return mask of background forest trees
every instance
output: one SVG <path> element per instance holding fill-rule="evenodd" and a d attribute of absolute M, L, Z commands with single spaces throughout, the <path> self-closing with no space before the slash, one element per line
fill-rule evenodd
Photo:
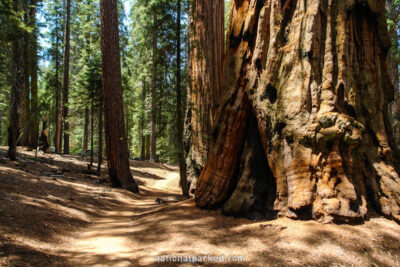
<path fill-rule="evenodd" d="M 399 36 L 400 32 L 400 1 L 396 0 L 386 0 L 386 5 L 388 22 L 389 34 L 393 44 L 389 52 L 388 61 L 391 78 L 395 91 L 395 98 L 391 106 L 391 119 L 393 123 L 393 128 L 395 137 L 397 144 L 400 144 L 400 108 L 399 75 L 400 51 L 400 40 Z"/>
<path fill-rule="evenodd" d="M 98 152 L 101 115 L 100 107 L 101 95 L 100 9 L 100 0 L 69 1 L 57 0 L 45 0 L 37 2 L 32 1 L 26 5 L 19 1 L 20 8 L 31 12 L 16 14 L 15 19 L 9 16 L 12 11 L 12 1 L 1 1 L 1 41 L 0 106 L 0 145 L 7 145 L 10 101 L 13 72 L 11 66 L 11 40 L 17 40 L 22 46 L 26 38 L 10 36 L 14 29 L 19 26 L 23 35 L 27 35 L 31 39 L 39 35 L 39 45 L 32 44 L 29 51 L 24 50 L 30 58 L 32 68 L 38 68 L 38 100 L 26 90 L 24 96 L 28 101 L 23 103 L 24 115 L 19 124 L 21 129 L 30 124 L 31 108 L 38 106 L 34 128 L 38 128 L 38 121 L 47 118 L 50 142 L 55 152 L 76 154 L 81 151 L 91 150 L 85 153 L 90 156 L 90 151 Z M 128 3 L 118 0 L 121 60 L 125 121 L 131 158 L 150 159 L 150 143 L 157 145 L 153 148 L 154 160 L 177 162 L 178 152 L 176 110 L 177 71 L 176 48 L 178 41 L 176 31 L 178 1 L 156 0 L 139 0 Z M 188 1 L 181 1 L 180 68 L 181 77 L 180 81 L 181 101 L 179 105 L 184 110 L 186 106 L 187 34 Z M 67 11 L 70 2 L 70 60 L 65 60 L 67 48 L 66 27 Z M 26 139 L 24 134 L 18 136 L 20 143 L 34 147 L 35 143 L 21 142 Z M 29 9 L 38 10 L 38 14 L 30 18 L 26 16 L 33 13 Z M 32 76 L 32 91 L 35 92 L 35 80 Z M 151 136 L 151 125 L 152 119 L 155 131 Z M 62 90 L 69 84 L 69 90 Z M 156 108 L 152 113 L 152 103 Z M 62 78 L 69 74 L 69 79 Z M 69 72 L 67 67 L 68 61 L 70 66 Z M 69 140 L 70 145 L 64 144 Z"/>
<path fill-rule="evenodd" d="M 21 87 L 25 88 L 18 107 L 21 115 L 17 125 L 20 131 L 15 135 L 18 144 L 36 147 L 38 138 L 40 121 L 47 119 L 50 143 L 56 152 L 68 152 L 75 154 L 81 151 L 92 159 L 90 166 L 95 165 L 94 153 L 99 151 L 100 143 L 104 142 L 102 136 L 101 83 L 100 19 L 100 0 L 71 1 L 63 0 L 45 0 L 37 1 L 3 0 L 0 4 L 0 145 L 7 145 L 9 137 L 8 128 L 10 124 L 10 105 L 12 97 L 11 90 L 15 81 L 15 65 L 13 54 L 13 44 L 21 47 L 21 56 L 24 60 L 21 66 Z M 120 45 L 125 122 L 129 149 L 131 158 L 150 159 L 153 152 L 153 159 L 165 162 L 177 163 L 179 153 L 177 107 L 185 111 L 188 105 L 187 98 L 188 71 L 189 37 L 190 5 L 193 1 L 181 0 L 180 66 L 177 66 L 177 53 L 178 36 L 176 31 L 178 0 L 146 0 L 124 1 L 118 0 Z M 399 37 L 399 10 L 400 2 L 396 0 L 386 0 L 389 32 L 394 45 L 391 49 L 389 58 L 392 76 L 396 89 L 395 100 L 391 106 L 391 119 L 398 143 L 400 139 L 400 105 L 398 89 Z M 69 1 L 71 4 L 70 29 L 69 89 L 67 95 L 63 85 L 66 49 L 66 20 Z M 225 30 L 227 29 L 230 1 L 225 1 Z M 181 76 L 180 86 L 177 85 L 178 71 L 179 67 Z M 177 87 L 181 92 L 180 101 L 177 95 Z M 65 140 L 69 140 L 69 145 L 64 148 Z M 152 121 L 154 126 L 152 135 Z M 155 144 L 151 150 L 151 143 Z"/>

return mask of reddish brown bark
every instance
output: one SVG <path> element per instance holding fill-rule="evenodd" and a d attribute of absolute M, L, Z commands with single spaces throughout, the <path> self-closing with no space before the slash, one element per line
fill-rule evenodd
<path fill-rule="evenodd" d="M 122 94 L 121 71 L 119 41 L 118 19 L 117 0 L 101 0 L 101 38 L 102 60 L 102 82 L 105 110 L 106 146 L 109 174 L 111 181 L 114 186 L 121 186 L 126 189 L 133 192 L 138 192 L 138 187 L 133 178 L 131 173 L 129 164 L 127 139 L 125 130 Z"/>
<path fill-rule="evenodd" d="M 227 44 L 224 78 L 226 97 L 222 100 L 223 106 L 217 115 L 218 121 L 207 163 L 197 183 L 196 201 L 199 206 L 210 208 L 224 205 L 225 212 L 230 213 L 240 210 L 238 206 L 246 207 L 242 212 L 250 211 L 257 203 L 249 201 L 248 197 L 259 197 L 270 192 L 267 186 L 277 186 L 273 210 L 280 215 L 294 218 L 311 217 L 322 221 L 343 220 L 357 220 L 365 218 L 369 207 L 373 207 L 386 216 L 400 220 L 400 187 L 398 151 L 394 145 L 388 114 L 388 104 L 394 93 L 389 79 L 386 57 L 390 43 L 386 27 L 384 1 L 327 1 L 315 0 L 305 3 L 299 0 L 275 1 L 242 0 L 233 2 Z M 257 119 L 260 139 L 266 158 L 263 163 L 268 166 L 264 178 L 273 175 L 275 185 L 264 180 L 265 191 L 254 192 L 254 180 L 245 173 L 246 168 L 257 169 L 246 161 L 246 153 L 254 155 L 257 161 L 262 157 L 253 150 L 256 144 L 246 141 L 252 133 L 248 124 L 252 115 Z M 266 203 L 260 211 L 264 215 L 270 207 Z M 244 191 L 243 183 L 246 179 L 251 185 Z"/>
<path fill-rule="evenodd" d="M 205 163 L 211 139 L 211 135 L 212 129 L 215 123 L 215 112 L 219 105 L 222 94 L 222 83 L 224 48 L 224 1 L 192 0 L 190 19 L 189 64 L 188 69 L 190 76 L 190 81 L 188 87 L 188 108 L 186 118 L 186 141 L 189 145 L 189 151 L 187 156 L 188 174 L 194 188 L 198 177 Z"/>

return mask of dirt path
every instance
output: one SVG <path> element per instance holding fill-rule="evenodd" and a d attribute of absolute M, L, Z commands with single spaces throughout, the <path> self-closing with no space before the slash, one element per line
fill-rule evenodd
<path fill-rule="evenodd" d="M 141 188 L 141 192 L 137 194 L 110 188 L 104 172 L 100 178 L 83 173 L 87 161 L 76 157 L 47 156 L 40 155 L 40 161 L 34 161 L 32 152 L 22 152 L 25 159 L 17 163 L 10 162 L 4 158 L 5 148 L 0 148 L 0 266 L 135 266 L 278 266 L 391 266 L 400 267 L 400 226 L 377 215 L 362 225 L 324 225 L 311 221 L 294 221 L 287 219 L 259 222 L 222 216 L 219 211 L 206 211 L 196 208 L 192 200 L 169 204 L 158 204 L 156 198 L 179 195 L 177 168 L 144 162 L 132 162 L 132 171 Z M 167 255 L 185 258 L 199 256 L 194 264 L 171 262 Z M 246 262 L 229 262 L 231 256 L 241 256 L 235 260 L 246 258 Z M 214 262 L 214 256 L 223 261 Z M 168 262 L 156 262 L 155 259 L 164 260 Z"/>

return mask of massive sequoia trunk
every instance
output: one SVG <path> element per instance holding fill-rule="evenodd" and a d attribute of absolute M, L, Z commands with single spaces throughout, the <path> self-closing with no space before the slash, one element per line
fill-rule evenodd
<path fill-rule="evenodd" d="M 400 220 L 400 202 L 399 153 L 394 144 L 388 117 L 388 103 L 393 97 L 393 89 L 389 79 L 386 58 L 390 43 L 386 27 L 384 1 L 350 0 L 346 1 L 318 0 L 305 1 L 299 0 L 276 1 L 272 0 L 234 0 L 228 32 L 224 77 L 226 94 L 217 115 L 218 119 L 207 162 L 197 184 L 196 201 L 200 207 L 209 208 L 222 207 L 225 213 L 249 216 L 254 213 L 265 216 L 272 211 L 279 215 L 294 218 L 312 217 L 323 221 L 340 220 L 359 220 L 365 217 L 369 208 L 374 208 L 386 216 Z M 262 143 L 263 153 L 259 152 Z"/>
<path fill-rule="evenodd" d="M 215 111 L 219 104 L 221 97 L 223 57 L 224 53 L 224 0 L 217 0 L 213 1 L 205 0 L 193 0 L 191 5 L 190 28 L 190 35 L 189 64 L 188 69 L 191 79 L 188 87 L 188 107 L 186 121 L 186 131 L 185 135 L 186 141 L 189 145 L 187 157 L 188 177 L 194 186 L 207 158 L 207 154 L 211 141 L 211 134 L 215 116 Z"/>

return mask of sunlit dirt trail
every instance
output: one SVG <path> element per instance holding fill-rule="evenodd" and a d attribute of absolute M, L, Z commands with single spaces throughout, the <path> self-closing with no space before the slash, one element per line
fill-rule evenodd
<path fill-rule="evenodd" d="M 86 160 L 78 157 L 40 154 L 38 162 L 34 160 L 32 152 L 23 152 L 22 160 L 16 163 L 10 162 L 4 158 L 5 148 L 0 148 L 0 266 L 71 266 L 75 267 L 94 266 L 246 266 L 391 266 L 400 267 L 400 225 L 374 214 L 362 225 L 325 225 L 312 221 L 296 221 L 285 219 L 256 222 L 249 220 L 222 216 L 219 211 L 209 211 L 198 209 L 192 200 L 160 204 L 156 202 L 157 198 L 178 199 L 180 192 L 176 167 L 145 162 L 132 161 L 132 171 L 141 189 L 140 194 L 133 194 L 124 190 L 110 188 L 104 172 L 101 177 L 84 174 Z M 155 260 L 168 260 L 168 256 L 194 260 L 194 263 L 166 261 L 161 263 Z"/>

